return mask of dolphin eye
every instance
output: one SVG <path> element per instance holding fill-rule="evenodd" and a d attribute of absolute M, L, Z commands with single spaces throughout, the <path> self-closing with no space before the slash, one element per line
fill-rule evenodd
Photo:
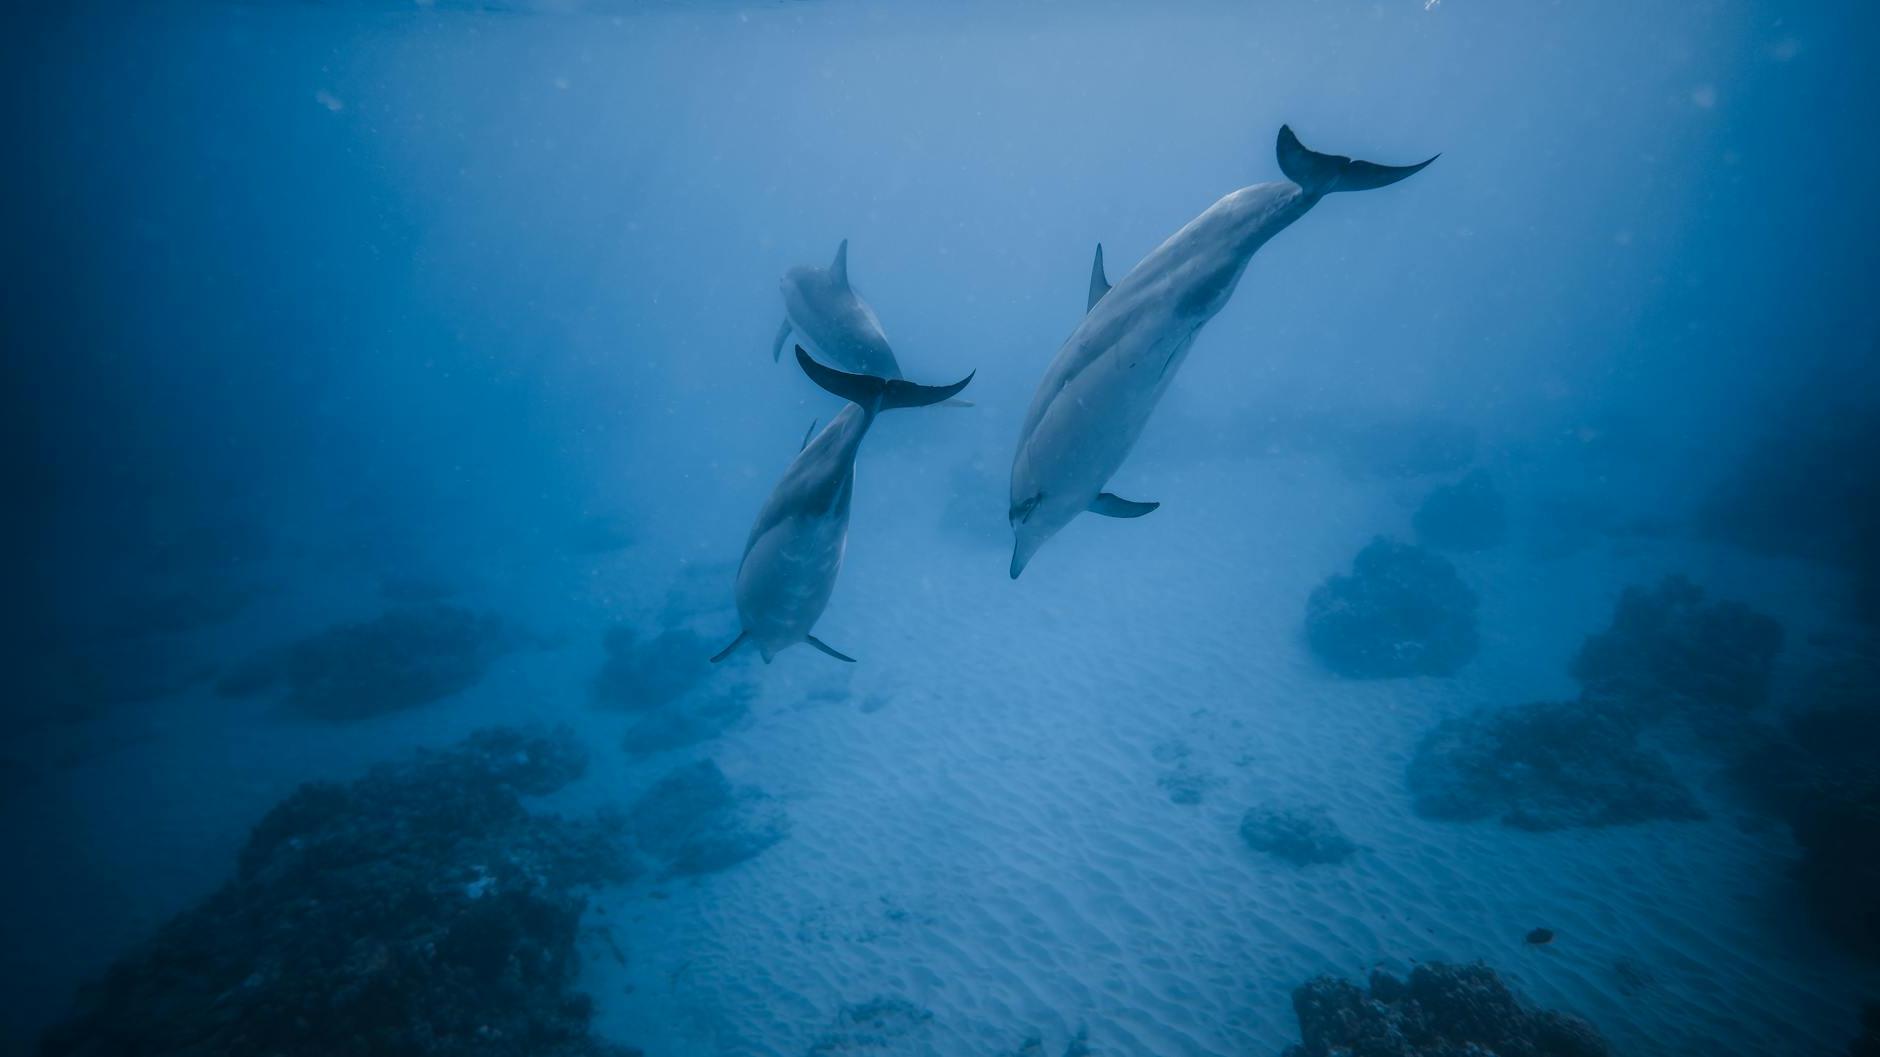
<path fill-rule="evenodd" d="M 1026 522 L 1043 499 L 1043 493 L 1039 492 L 1011 508 L 1008 514 L 1008 520 L 1015 525 Z"/>

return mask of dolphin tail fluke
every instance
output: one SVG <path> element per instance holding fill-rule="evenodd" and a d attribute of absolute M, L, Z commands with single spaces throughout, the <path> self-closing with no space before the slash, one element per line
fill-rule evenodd
<path fill-rule="evenodd" d="M 741 630 L 740 634 L 726 647 L 710 658 L 710 663 L 715 664 L 722 662 L 732 655 L 737 649 L 747 641 L 749 632 Z"/>
<path fill-rule="evenodd" d="M 856 663 L 855 658 L 846 655 L 834 649 L 812 635 L 806 635 L 805 640 L 808 644 L 825 654 L 838 660 L 849 663 Z"/>
<path fill-rule="evenodd" d="M 779 362 L 782 350 L 792 330 L 791 320 L 786 315 L 776 334 L 773 344 L 773 362 Z"/>
<path fill-rule="evenodd" d="M 903 380 L 842 372 L 818 363 L 800 345 L 795 348 L 796 358 L 804 372 L 821 388 L 873 412 L 894 409 L 920 407 L 944 402 L 953 398 L 972 381 L 973 373 L 958 382 L 945 386 L 923 386 Z"/>
<path fill-rule="evenodd" d="M 1278 135 L 1277 146 L 1278 162 L 1285 176 L 1310 194 L 1321 195 L 1342 191 L 1370 190 L 1390 185 L 1418 172 L 1435 160 L 1438 155 L 1410 166 L 1387 166 L 1342 156 L 1318 153 L 1306 148 L 1289 127 L 1283 125 Z"/>

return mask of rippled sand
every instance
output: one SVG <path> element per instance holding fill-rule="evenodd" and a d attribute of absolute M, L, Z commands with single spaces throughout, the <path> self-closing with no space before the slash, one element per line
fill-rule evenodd
<path fill-rule="evenodd" d="M 486 572 L 477 599 L 566 638 L 559 646 L 518 656 L 460 698 L 353 727 L 322 727 L 199 696 L 174 706 L 178 719 L 64 773 L 40 792 L 53 810 L 23 829 L 33 858 L 9 883 L 49 907 L 40 926 L 49 934 L 86 912 L 86 899 L 50 906 L 51 888 L 84 894 L 103 919 L 59 970 L 94 964 L 224 877 L 247 825 L 296 782 L 353 770 L 414 744 L 527 718 L 576 722 L 596 753 L 592 775 L 564 795 L 573 802 L 624 802 L 676 764 L 709 752 L 733 779 L 779 797 L 792 820 L 791 836 L 750 863 L 698 880 L 645 879 L 596 899 L 585 942 L 584 987 L 596 995 L 599 1029 L 656 1055 L 801 1054 L 819 1044 L 849 1052 L 997 1055 L 1036 1033 L 1055 1055 L 1079 1029 L 1097 1054 L 1274 1054 L 1297 1037 L 1289 989 L 1318 972 L 1357 976 L 1380 964 L 1482 959 L 1503 972 L 1532 1001 L 1589 1017 L 1624 1054 L 1839 1052 L 1880 976 L 1826 949 L 1788 890 L 1787 866 L 1795 852 L 1780 826 L 1751 824 L 1712 794 L 1711 821 L 1544 834 L 1415 817 L 1403 788 L 1416 739 L 1440 718 L 1480 707 L 1570 695 L 1565 669 L 1581 638 L 1607 620 L 1624 585 L 1678 570 L 1790 620 L 1805 635 L 1814 586 L 1805 574 L 1670 542 L 1603 544 L 1570 558 L 1531 560 L 1516 545 L 1456 561 L 1482 598 L 1482 651 L 1458 678 L 1346 682 L 1322 673 L 1303 647 L 1304 601 L 1376 532 L 1403 532 L 1426 483 L 1352 484 L 1324 462 L 1305 457 L 1130 468 L 1115 484 L 1119 493 L 1162 501 L 1155 515 L 1130 522 L 1083 518 L 1009 583 L 995 521 L 985 542 L 941 526 L 940 472 L 902 476 L 924 456 L 914 445 L 865 456 L 852 540 L 835 602 L 818 632 L 862 661 L 851 668 L 806 649 L 788 651 L 769 669 L 749 663 L 713 672 L 718 684 L 758 680 L 750 716 L 712 744 L 636 760 L 616 748 L 631 718 L 589 707 L 586 686 L 601 661 L 600 632 L 621 615 L 654 623 L 678 594 L 729 600 L 730 565 L 674 578 L 690 543 L 654 539 L 622 556 Z M 1296 868 L 1248 850 L 1236 832 L 1254 803 L 1318 805 L 1363 849 L 1346 864 Z M 931 1018 L 904 1017 L 868 1041 L 867 1034 L 843 1030 L 844 1005 L 904 999 Z M 129 781 L 154 791 L 142 802 L 108 800 L 95 790 Z M 1198 805 L 1171 801 L 1165 778 L 1202 793 Z M 1543 924 L 1559 935 L 1546 947 L 1523 942 Z"/>

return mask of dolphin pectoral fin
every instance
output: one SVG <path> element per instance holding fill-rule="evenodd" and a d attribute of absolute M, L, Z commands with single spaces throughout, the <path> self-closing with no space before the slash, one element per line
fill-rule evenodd
<path fill-rule="evenodd" d="M 729 645 L 710 658 L 710 663 L 715 664 L 722 662 L 734 653 L 748 638 L 748 631 L 742 631 Z"/>
<path fill-rule="evenodd" d="M 1283 125 L 1278 135 L 1276 149 L 1278 162 L 1285 176 L 1311 195 L 1321 195 L 1335 192 L 1377 189 L 1399 181 L 1423 169 L 1440 155 L 1410 166 L 1387 166 L 1337 155 L 1324 154 L 1305 148 L 1289 126 Z"/>
<path fill-rule="evenodd" d="M 834 649 L 812 635 L 806 635 L 804 639 L 807 643 L 828 656 L 847 663 L 856 663 L 854 658 L 846 655 Z"/>
<path fill-rule="evenodd" d="M 847 259 L 848 241 L 845 237 L 840 243 L 834 259 L 830 267 L 830 272 L 834 280 L 845 288 L 850 287 L 847 268 Z"/>
<path fill-rule="evenodd" d="M 790 319 L 786 316 L 777 331 L 773 345 L 773 362 L 780 362 L 781 352 L 791 332 L 792 326 Z"/>
<path fill-rule="evenodd" d="M 1096 247 L 1089 283 L 1087 312 L 1094 307 L 1112 287 L 1105 274 L 1102 247 L 1100 243 Z"/>
<path fill-rule="evenodd" d="M 813 419 L 805 434 L 799 447 L 799 451 L 804 450 L 815 432 L 818 421 Z"/>
<path fill-rule="evenodd" d="M 1103 492 L 1098 495 L 1087 508 L 1089 512 L 1108 517 L 1125 519 L 1141 517 L 1159 508 L 1159 502 L 1139 502 L 1123 499 L 1111 493 Z"/>

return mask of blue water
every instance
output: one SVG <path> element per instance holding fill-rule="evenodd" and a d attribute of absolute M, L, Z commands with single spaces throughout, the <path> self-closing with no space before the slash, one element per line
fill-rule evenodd
<path fill-rule="evenodd" d="M 1577 1014 L 1625 1054 L 1840 1053 L 1880 991 L 1879 883 L 1880 331 L 1875 325 L 1880 15 L 1848 3 L 935 3 L 341 2 L 54 5 L 0 15 L 10 150 L 3 195 L 9 671 L 0 759 L 0 1049 L 40 1053 L 270 1053 L 201 1025 L 294 991 L 278 1053 L 594 1053 L 603 1041 L 659 1054 L 943 1053 L 1274 1054 L 1302 1039 L 1290 994 L 1311 978 L 1482 960 L 1532 1005 Z M 1202 332 L 1112 489 L 1162 506 L 1138 520 L 1079 517 L 1013 582 L 1007 477 L 1027 402 L 1084 309 L 1092 248 L 1101 241 L 1113 282 L 1223 194 L 1281 177 L 1272 143 L 1284 123 L 1316 150 L 1430 168 L 1391 188 L 1329 196 L 1257 253 L 1229 304 Z M 816 633 L 855 665 L 802 648 L 705 665 L 741 629 L 733 591 L 747 532 L 811 425 L 842 407 L 771 350 L 786 268 L 827 264 L 846 238 L 851 276 L 914 382 L 975 377 L 961 406 L 883 414 L 860 451 L 846 561 Z M 449 813 L 445 842 L 406 860 L 411 930 L 515 886 L 568 911 L 554 974 L 464 991 L 494 1019 L 543 996 L 588 995 L 571 1040 L 411 1042 L 456 946 L 397 977 L 412 1006 L 374 1006 L 394 1043 L 317 1041 L 303 1014 L 429 942 L 367 923 L 313 926 L 283 909 L 324 884 L 405 845 L 404 811 L 490 791 L 570 820 L 619 815 L 616 873 L 524 847 L 531 826 Z M 1441 658 L 1314 623 L 1376 536 L 1420 545 L 1439 572 L 1390 571 L 1389 611 L 1443 610 Z M 305 782 L 353 783 L 379 763 L 408 769 L 318 817 L 365 858 L 286 874 L 241 866 L 258 823 Z M 481 728 L 556 729 L 586 765 L 532 790 L 479 765 L 420 767 Z M 1496 776 L 1433 795 L 1456 767 L 1439 729 L 1502 745 Z M 1262 812 L 1337 829 L 1305 854 L 1263 830 Z M 1420 514 L 1431 495 L 1481 470 L 1493 499 Z M 1561 727 L 1495 726 L 1534 701 L 1574 705 Z M 282 929 L 247 933 L 214 916 L 218 889 Z M 316 968 L 294 946 L 319 929 L 351 952 Z M 141 998 L 80 991 L 115 965 Z M 202 962 L 178 954 L 196 934 L 222 945 Z M 1606 669 L 1581 644 L 1614 627 Z"/>

